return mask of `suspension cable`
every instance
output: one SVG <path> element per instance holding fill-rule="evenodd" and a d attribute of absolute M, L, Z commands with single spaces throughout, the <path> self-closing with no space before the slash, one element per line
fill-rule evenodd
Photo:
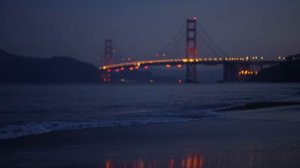
<path fill-rule="evenodd" d="M 197 21 L 197 25 L 207 38 L 208 40 L 207 39 L 208 43 L 206 44 L 212 44 L 216 49 L 216 51 L 221 53 L 221 55 L 226 56 L 224 57 L 228 56 L 228 54 L 216 44 L 216 43 L 211 37 L 204 27 L 199 23 Z M 201 31 L 197 32 L 200 33 L 200 32 Z M 211 48 L 213 47 L 211 46 L 210 46 Z"/>
<path fill-rule="evenodd" d="M 174 48 L 174 45 L 177 45 L 179 40 L 181 40 L 182 36 L 182 31 L 184 30 L 185 24 L 183 23 L 180 27 L 179 29 L 173 37 L 167 44 L 167 45 L 160 50 L 159 49 L 159 54 L 162 53 L 166 53 L 170 51 L 170 50 Z"/>

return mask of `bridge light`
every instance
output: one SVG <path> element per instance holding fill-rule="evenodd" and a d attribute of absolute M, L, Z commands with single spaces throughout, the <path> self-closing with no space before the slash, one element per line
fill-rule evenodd
<path fill-rule="evenodd" d="M 170 64 L 166 64 L 165 66 L 166 68 L 170 68 L 172 66 Z"/>
<path fill-rule="evenodd" d="M 121 67 L 120 70 L 123 71 L 124 69 L 124 67 Z"/>
<path fill-rule="evenodd" d="M 261 57 L 261 61 L 262 60 L 265 58 Z"/>
<path fill-rule="evenodd" d="M 188 59 L 184 58 L 183 61 L 184 63 L 188 62 Z"/>
<path fill-rule="evenodd" d="M 192 59 L 189 59 L 189 62 L 194 62 L 194 59 L 190 58 Z"/>
<path fill-rule="evenodd" d="M 130 67 L 129 70 L 132 71 L 134 70 L 134 67 Z"/>
<path fill-rule="evenodd" d="M 106 68 L 106 66 L 103 66 L 102 69 L 105 70 Z"/>
<path fill-rule="evenodd" d="M 177 64 L 176 67 L 178 68 L 182 68 L 182 65 L 181 64 Z"/>

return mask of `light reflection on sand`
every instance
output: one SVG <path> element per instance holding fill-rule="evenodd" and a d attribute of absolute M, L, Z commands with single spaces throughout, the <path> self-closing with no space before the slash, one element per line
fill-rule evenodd
<path fill-rule="evenodd" d="M 157 168 L 161 167 L 176 168 L 178 167 L 183 168 L 203 168 L 203 156 L 199 154 L 190 154 L 192 155 L 188 155 L 180 159 L 175 159 L 171 158 L 171 159 L 165 161 L 157 160 L 144 160 L 124 161 L 118 161 L 106 160 L 105 164 L 105 168 Z"/>
<path fill-rule="evenodd" d="M 157 159 L 149 159 L 125 160 L 106 160 L 104 167 L 107 168 L 234 168 L 238 167 L 245 168 L 255 168 L 278 167 L 285 167 L 298 165 L 297 161 L 296 161 L 299 153 L 289 153 L 290 156 L 288 157 L 287 153 L 283 152 L 283 153 L 278 152 L 273 153 L 272 151 L 258 151 L 254 152 L 246 151 L 238 152 L 219 152 L 207 154 L 190 154 L 186 155 L 181 158 L 173 158 L 165 159 L 161 158 Z"/>

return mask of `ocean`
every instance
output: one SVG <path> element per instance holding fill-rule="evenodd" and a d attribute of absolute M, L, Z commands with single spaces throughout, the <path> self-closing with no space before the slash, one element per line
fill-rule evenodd
<path fill-rule="evenodd" d="M 222 118 L 222 112 L 217 112 L 214 110 L 245 104 L 250 102 L 279 101 L 300 101 L 300 88 L 299 84 L 287 83 L 278 83 L 274 84 L 266 83 L 215 83 L 211 84 L 134 84 L 80 85 L 0 85 L 0 139 L 7 139 L 36 134 L 42 134 L 54 131 L 82 129 L 89 128 L 117 127 L 175 122 L 183 122 L 207 119 L 210 118 Z"/>

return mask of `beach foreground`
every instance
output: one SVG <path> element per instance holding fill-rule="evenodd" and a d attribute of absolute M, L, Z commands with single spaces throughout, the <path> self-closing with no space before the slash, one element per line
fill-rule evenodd
<path fill-rule="evenodd" d="M 296 168 L 300 167 L 300 135 L 299 131 L 300 125 L 300 105 L 295 106 L 281 107 L 275 107 L 260 109 L 229 111 L 223 112 L 224 117 L 211 119 L 205 119 L 193 122 L 175 123 L 109 128 L 90 129 L 67 131 L 61 131 L 40 135 L 36 135 L 0 141 L 0 167 L 92 167 L 107 168 L 130 167 L 143 168 L 154 167 L 163 168 L 167 167 L 206 168 L 265 168 L 269 167 L 276 168 Z"/>

